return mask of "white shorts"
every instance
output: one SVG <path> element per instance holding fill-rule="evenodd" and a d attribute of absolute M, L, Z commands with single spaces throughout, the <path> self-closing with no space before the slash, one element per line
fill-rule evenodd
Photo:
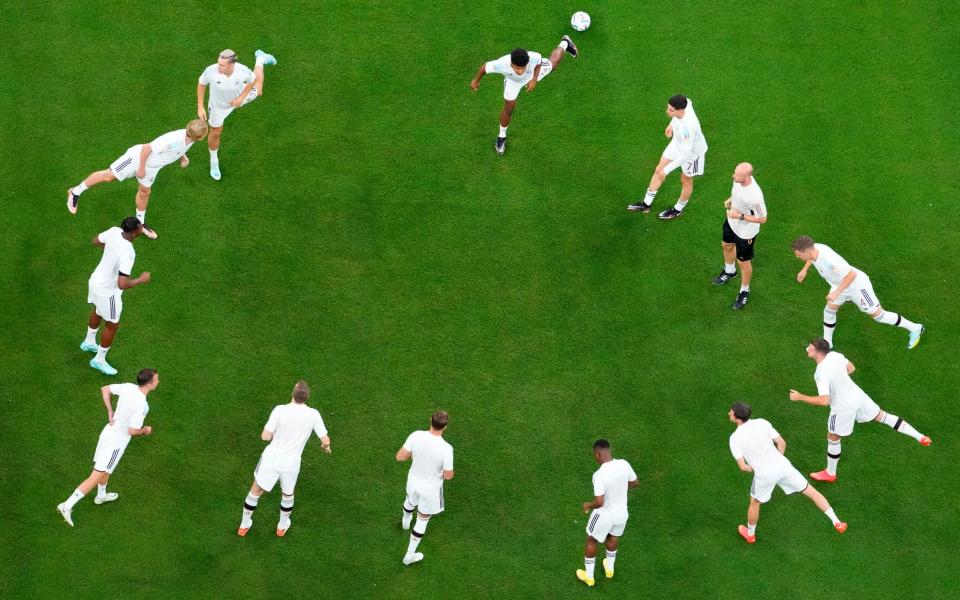
<path fill-rule="evenodd" d="M 880 414 L 881 410 L 879 406 L 871 399 L 868 396 L 861 406 L 854 411 L 845 410 L 843 411 L 833 411 L 832 408 L 828 420 L 828 430 L 829 432 L 842 437 L 852 435 L 855 423 L 862 423 L 872 421 Z"/>
<path fill-rule="evenodd" d="M 520 92 L 529 83 L 521 83 L 505 78 L 504 79 L 504 99 L 508 101 L 512 101 L 517 99 Z M 540 72 L 537 79 L 538 83 L 552 71 L 553 67 L 552 63 L 546 57 L 541 60 Z"/>
<path fill-rule="evenodd" d="M 587 535 L 602 543 L 609 536 L 619 537 L 623 535 L 625 528 L 626 520 L 619 523 L 614 523 L 610 516 L 604 512 L 594 509 L 590 514 L 587 524 L 586 531 Z"/>
<path fill-rule="evenodd" d="M 96 290 L 88 285 L 88 303 L 94 305 L 96 314 L 111 323 L 118 323 L 122 312 L 122 296 L 119 290 L 109 291 Z"/>
<path fill-rule="evenodd" d="M 704 172 L 705 158 L 705 154 L 700 154 L 691 161 L 685 163 L 681 163 L 680 168 L 683 174 L 689 177 L 701 176 Z M 675 160 L 679 155 L 679 150 L 675 144 L 671 142 L 664 151 L 662 157 L 671 161 Z"/>
<path fill-rule="evenodd" d="M 788 495 L 805 490 L 808 486 L 808 482 L 800 472 L 791 464 L 790 464 L 786 470 L 775 476 L 771 477 L 762 477 L 755 474 L 751 488 L 750 496 L 762 503 L 767 503 L 770 499 L 774 489 L 777 485 Z"/>
<path fill-rule="evenodd" d="M 842 292 L 834 302 L 837 305 L 841 305 L 847 302 L 852 302 L 856 304 L 862 312 L 870 314 L 877 311 L 880 307 L 879 301 L 873 289 L 869 277 L 858 278 Z"/>
<path fill-rule="evenodd" d="M 127 437 L 121 441 L 110 435 L 105 436 L 101 434 L 94 456 L 94 470 L 111 474 L 118 464 L 131 438 Z"/>
<path fill-rule="evenodd" d="M 262 456 L 254 472 L 254 478 L 258 486 L 267 492 L 271 491 L 279 479 L 282 493 L 286 495 L 293 495 L 299 472 L 299 465 L 293 468 L 277 468 L 276 461 L 269 457 Z"/>
<path fill-rule="evenodd" d="M 135 176 L 138 168 L 140 159 L 141 145 L 137 145 L 130 148 L 110 165 L 109 169 L 119 182 Z M 159 169 L 155 169 L 145 166 L 145 174 L 143 178 L 137 177 L 137 181 L 145 187 L 150 188 L 154 181 Z"/>
<path fill-rule="evenodd" d="M 215 128 L 222 127 L 226 118 L 236 109 L 233 106 L 221 107 L 210 104 L 208 107 L 208 126 Z M 253 87 L 242 103 L 241 107 L 253 102 L 258 96 L 258 91 L 256 87 Z"/>
<path fill-rule="evenodd" d="M 416 507 L 420 513 L 428 515 L 435 515 L 444 511 L 444 496 L 442 483 L 440 486 L 420 485 L 408 481 L 406 491 L 406 500 L 409 505 Z"/>

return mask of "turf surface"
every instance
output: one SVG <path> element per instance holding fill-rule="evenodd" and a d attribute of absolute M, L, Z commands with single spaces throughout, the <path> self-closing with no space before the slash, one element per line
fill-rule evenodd
<path fill-rule="evenodd" d="M 589 594 L 658 598 L 796 597 L 953 598 L 957 593 L 957 417 L 958 265 L 956 77 L 958 10 L 954 3 L 683 3 L 669 12 L 655 3 L 376 2 L 285 5 L 128 2 L 8 5 L 0 16 L 7 51 L 1 65 L 0 122 L 3 139 L 0 273 L 5 285 L 2 327 L 9 352 L 0 369 L 0 528 L 3 598 L 260 597 L 271 595 L 397 598 L 585 597 Z M 789 387 L 813 392 L 812 365 L 802 354 L 804 342 L 819 332 L 825 284 L 814 274 L 801 286 L 788 242 L 803 232 L 829 244 L 870 275 L 883 304 L 929 327 L 920 348 L 907 353 L 905 331 L 877 325 L 848 306 L 841 312 L 835 341 L 859 368 L 855 378 L 879 404 L 935 439 L 928 450 L 878 424 L 864 424 L 844 446 L 840 484 L 821 487 L 851 529 L 841 539 L 809 502 L 779 494 L 763 510 L 756 547 L 738 539 L 750 482 L 728 455 L 726 409 L 734 399 L 748 400 L 785 435 L 789 456 L 803 472 L 823 468 L 825 411 L 787 401 Z M 149 215 L 160 241 L 138 240 L 136 272 L 150 270 L 155 280 L 124 295 L 126 309 L 110 360 L 121 372 L 112 381 L 91 370 L 77 347 L 84 334 L 86 280 L 100 256 L 89 240 L 133 211 L 134 183 L 111 183 L 88 191 L 75 218 L 63 208 L 63 191 L 134 144 L 181 126 L 194 115 L 196 77 L 224 46 L 236 48 L 249 65 L 258 46 L 277 54 L 261 99 L 229 117 L 221 150 L 222 182 L 209 180 L 205 144 L 196 144 L 186 171 L 170 165 L 158 176 Z M 234 535 L 266 418 L 300 376 L 308 380 L 334 439 L 330 458 L 312 441 L 305 452 L 292 529 L 284 540 L 273 537 L 278 494 L 262 499 L 254 528 L 244 540 Z M 150 399 L 154 437 L 134 440 L 110 484 L 122 499 L 104 508 L 82 500 L 71 531 L 53 510 L 85 476 L 104 417 L 96 388 L 150 365 L 161 370 L 162 385 Z M 437 406 L 450 410 L 458 476 L 446 486 L 447 513 L 431 522 L 418 567 L 400 566 L 407 539 L 397 526 L 406 470 L 392 454 Z M 615 579 L 588 591 L 576 581 L 593 465 L 588 446 L 603 435 L 640 475 Z M 711 148 L 687 215 L 667 224 L 622 210 L 641 193 L 664 145 L 664 101 L 678 91 L 693 98 Z M 728 196 L 733 165 L 753 161 L 771 213 L 759 241 L 752 303 L 740 314 L 729 310 L 736 291 L 709 285 L 720 266 L 721 201 Z M 489 75 L 475 94 L 467 86 L 478 65 L 521 45 L 548 53 L 576 8 L 590 11 L 595 25 L 575 38 L 582 50 L 518 103 L 506 157 L 493 154 L 501 82 Z M 667 207 L 680 186 L 674 174 L 662 190 L 657 208 Z"/>

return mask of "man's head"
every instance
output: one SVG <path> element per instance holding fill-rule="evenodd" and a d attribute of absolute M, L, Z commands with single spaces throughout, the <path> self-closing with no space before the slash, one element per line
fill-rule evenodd
<path fill-rule="evenodd" d="M 230 49 L 224 49 L 219 55 L 217 63 L 219 72 L 225 75 L 232 75 L 237 60 L 237 56 L 236 52 Z"/>
<path fill-rule="evenodd" d="M 747 185 L 749 184 L 753 174 L 753 166 L 749 163 L 744 162 L 737 165 L 734 172 L 733 177 L 734 182 L 741 185 Z"/>
<path fill-rule="evenodd" d="M 676 117 L 682 117 L 684 111 L 688 104 L 688 99 L 684 96 L 679 94 L 671 97 L 668 101 L 666 112 L 671 118 Z"/>
<path fill-rule="evenodd" d="M 156 369 L 148 368 L 144 368 L 139 371 L 137 375 L 137 383 L 140 388 L 150 392 L 157 387 L 159 383 L 159 377 Z"/>
<path fill-rule="evenodd" d="M 791 249 L 793 250 L 796 257 L 802 260 L 813 260 L 813 254 L 815 250 L 814 241 L 810 236 L 803 235 L 794 240 L 791 244 Z"/>
<path fill-rule="evenodd" d="M 806 348 L 806 353 L 808 357 L 819 363 L 831 350 L 830 344 L 823 338 L 812 339 Z"/>
<path fill-rule="evenodd" d="M 293 400 L 298 404 L 302 404 L 306 402 L 310 395 L 310 389 L 307 383 L 303 380 L 299 380 L 295 385 L 292 395 Z"/>
<path fill-rule="evenodd" d="M 515 48 L 510 54 L 511 68 L 519 75 L 523 74 L 529 62 L 529 54 L 525 49 L 519 48 Z"/>
<path fill-rule="evenodd" d="M 593 455 L 597 463 L 601 464 L 608 461 L 612 458 L 609 440 L 601 438 L 594 442 L 593 447 Z"/>
<path fill-rule="evenodd" d="M 447 412 L 440 409 L 431 416 L 431 429 L 438 432 L 443 432 L 449 424 L 449 416 Z"/>
<path fill-rule="evenodd" d="M 123 219 L 120 226 L 126 237 L 131 240 L 138 236 L 142 233 L 142 224 L 137 217 L 131 216 Z"/>
<path fill-rule="evenodd" d="M 751 406 L 743 402 L 735 402 L 731 407 L 728 413 L 729 421 L 739 424 L 745 423 L 751 418 L 752 412 Z"/>
<path fill-rule="evenodd" d="M 186 136 L 195 142 L 204 139 L 208 133 L 208 127 L 207 122 L 200 119 L 194 119 L 189 121 L 186 127 Z"/>

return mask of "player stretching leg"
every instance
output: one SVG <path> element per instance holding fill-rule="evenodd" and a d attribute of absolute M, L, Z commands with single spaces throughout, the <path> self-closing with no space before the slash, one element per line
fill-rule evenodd
<path fill-rule="evenodd" d="M 675 206 L 663 211 L 658 215 L 660 219 L 669 220 L 680 216 L 690 199 L 693 189 L 693 177 L 703 175 L 705 156 L 708 147 L 691 100 L 682 95 L 675 95 L 668 100 L 665 113 L 672 119 L 664 133 L 671 141 L 665 149 L 652 177 L 644 199 L 627 207 L 628 210 L 649 213 L 654 200 L 667 175 L 677 168 L 681 166 L 681 194 Z"/>
<path fill-rule="evenodd" d="M 477 92 L 481 78 L 488 73 L 496 73 L 504 76 L 504 105 L 500 115 L 498 136 L 495 143 L 495 150 L 500 155 L 504 155 L 508 128 L 520 92 L 525 84 L 528 93 L 534 90 L 538 82 L 558 67 L 563 58 L 565 52 L 576 58 L 579 50 L 568 35 L 564 35 L 559 44 L 551 53 L 549 58 L 543 58 L 540 53 L 517 48 L 507 55 L 481 65 L 469 87 Z"/>
<path fill-rule="evenodd" d="M 430 429 L 417 431 L 410 434 L 396 455 L 396 460 L 402 462 L 412 459 L 408 475 L 401 525 L 404 530 L 409 529 L 416 511 L 417 517 L 411 533 L 406 553 L 402 559 L 403 565 L 409 565 L 423 560 L 424 555 L 416 551 L 425 532 L 430 518 L 444 511 L 443 483 L 454 477 L 453 462 L 453 447 L 442 438 L 450 419 L 446 411 L 438 411 L 432 415 Z"/>
<path fill-rule="evenodd" d="M 189 161 L 186 155 L 193 143 L 206 137 L 208 130 L 207 123 L 198 119 L 189 122 L 185 129 L 178 130 L 162 135 L 148 144 L 140 144 L 130 147 L 125 154 L 114 161 L 108 169 L 94 172 L 79 184 L 67 190 L 67 208 L 71 214 L 76 214 L 80 197 L 87 189 L 101 183 L 124 180 L 136 176 L 139 185 L 136 197 L 136 216 L 144 226 L 144 234 L 150 239 L 156 239 L 157 235 L 145 222 L 147 208 L 154 180 L 161 168 L 179 159 L 182 168 L 188 167 Z"/>
<path fill-rule="evenodd" d="M 152 427 L 142 425 L 149 409 L 146 397 L 159 385 L 158 373 L 153 369 L 141 369 L 137 376 L 137 383 L 114 384 L 101 387 L 102 399 L 107 411 L 108 421 L 101 432 L 94 456 L 94 468 L 92 472 L 65 501 L 57 506 L 57 510 L 68 524 L 73 528 L 72 511 L 73 507 L 96 486 L 98 491 L 93 503 L 97 505 L 117 500 L 119 494 L 106 491 L 109 477 L 118 464 L 132 436 L 152 435 Z M 112 407 L 112 395 L 118 396 L 116 412 Z"/>
<path fill-rule="evenodd" d="M 729 420 L 737 425 L 735 432 L 730 436 L 729 443 L 730 450 L 742 472 L 754 473 L 747 516 L 747 525 L 738 525 L 738 532 L 750 545 L 755 543 L 761 504 L 768 502 L 775 487 L 779 486 L 788 495 L 799 492 L 810 499 L 831 521 L 838 532 L 842 534 L 847 530 L 847 524 L 839 520 L 825 497 L 811 485 L 806 480 L 784 455 L 786 442 L 767 420 L 751 418 L 752 411 L 750 406 L 741 402 L 735 402 L 728 413 Z"/>
<path fill-rule="evenodd" d="M 915 323 L 893 312 L 883 310 L 873 289 L 869 277 L 863 272 L 853 267 L 830 247 L 816 242 L 808 236 L 801 236 L 794 241 L 791 246 L 796 257 L 806 262 L 796 278 L 799 283 L 803 282 L 811 264 L 831 286 L 824 312 L 824 338 L 833 348 L 833 336 L 837 318 L 837 313 L 841 305 L 848 301 L 855 302 L 862 312 L 869 314 L 876 322 L 900 327 L 909 331 L 908 349 L 913 349 L 919 342 L 924 330 L 923 324 Z"/>
<path fill-rule="evenodd" d="M 278 479 L 281 487 L 280 517 L 276 531 L 276 536 L 283 537 L 292 525 L 290 518 L 294 503 L 294 492 L 299 473 L 302 451 L 313 432 L 320 438 L 323 451 L 331 455 L 330 439 L 321 416 L 317 410 L 304 404 L 311 394 L 306 381 L 300 380 L 295 385 L 290 403 L 276 406 L 273 410 L 261 434 L 261 439 L 270 443 L 263 451 L 254 473 L 254 480 L 245 501 L 240 525 L 237 532 L 240 537 L 246 536 L 253 523 L 252 516 L 262 495 L 272 490 Z"/>
<path fill-rule="evenodd" d="M 589 514 L 586 530 L 586 539 L 584 553 L 584 569 L 575 571 L 577 578 L 591 588 L 595 584 L 594 571 L 598 543 L 605 544 L 606 556 L 602 562 L 605 574 L 608 579 L 613 577 L 618 548 L 619 539 L 623 534 L 628 517 L 627 502 L 629 489 L 633 489 L 639 485 L 636 474 L 628 462 L 622 459 L 613 459 L 609 443 L 606 439 L 600 439 L 593 444 L 593 456 L 600 467 L 592 476 L 594 497 L 592 501 L 583 503 L 583 511 Z"/>
<path fill-rule="evenodd" d="M 789 396 L 790 400 L 803 402 L 816 406 L 830 406 L 830 414 L 828 418 L 827 466 L 825 470 L 810 474 L 812 478 L 819 481 L 835 482 L 837 478 L 837 468 L 841 453 L 841 438 L 853 434 L 854 424 L 872 421 L 879 422 L 915 439 L 923 446 L 931 446 L 932 440 L 895 415 L 883 411 L 850 377 L 856 368 L 843 354 L 831 350 L 828 342 L 823 338 L 812 340 L 806 349 L 807 356 L 817 364 L 815 374 L 818 396 L 808 396 L 791 389 Z"/>
<path fill-rule="evenodd" d="M 97 354 L 90 362 L 90 366 L 107 375 L 115 375 L 118 371 L 106 362 L 106 354 L 110 350 L 117 330 L 122 309 L 122 291 L 149 282 L 152 278 L 148 271 L 135 278 L 130 277 L 135 259 L 135 253 L 132 243 L 143 231 L 144 227 L 136 217 L 126 217 L 120 227 L 114 227 L 97 235 L 92 241 L 93 245 L 103 248 L 103 254 L 101 260 L 88 281 L 88 303 L 93 305 L 88 322 L 87 336 L 79 349 Z M 98 346 L 96 338 L 100 325 L 106 321 L 100 344 Z"/>
<path fill-rule="evenodd" d="M 261 50 L 255 51 L 255 66 L 252 71 L 244 65 L 237 62 L 237 53 L 228 49 L 221 52 L 216 63 L 207 67 L 199 78 L 197 89 L 197 116 L 204 121 L 208 121 L 208 112 L 203 107 L 206 88 L 210 85 L 209 110 L 209 125 L 211 129 L 208 144 L 210 155 L 210 176 L 215 180 L 221 180 L 218 154 L 225 119 L 237 108 L 247 105 L 264 94 L 264 65 L 277 65 L 276 57 Z"/>

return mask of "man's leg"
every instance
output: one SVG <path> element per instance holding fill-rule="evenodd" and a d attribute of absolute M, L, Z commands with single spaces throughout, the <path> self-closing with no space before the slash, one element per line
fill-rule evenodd
<path fill-rule="evenodd" d="M 839 305 L 828 302 L 824 308 L 823 317 L 823 337 L 829 344 L 832 349 L 833 347 L 833 337 L 837 321 L 837 313 L 839 309 Z"/>
<path fill-rule="evenodd" d="M 742 274 L 742 278 L 741 291 L 749 291 L 750 284 L 752 277 L 752 261 L 748 260 L 746 261 L 738 261 Z"/>
<path fill-rule="evenodd" d="M 505 100 L 499 118 L 499 131 L 495 146 L 497 153 L 502 155 L 505 150 L 507 132 L 517 100 Z"/>
<path fill-rule="evenodd" d="M 735 260 L 736 262 L 736 246 L 732 243 L 722 242 L 722 246 L 724 262 L 724 272 L 731 275 L 736 274 Z"/>
<path fill-rule="evenodd" d="M 96 312 L 96 308 L 93 306 L 88 322 L 87 334 L 83 342 L 80 347 L 83 351 L 97 352 L 99 349 L 96 338 L 99 328 L 103 320 Z"/>
<path fill-rule="evenodd" d="M 911 349 L 916 346 L 923 331 L 923 325 L 915 323 L 894 312 L 884 311 L 880 306 L 878 309 L 869 315 L 877 322 L 903 328 L 910 332 L 910 336 L 907 349 Z"/>
<path fill-rule="evenodd" d="M 815 504 L 831 521 L 838 532 L 842 533 L 846 530 L 847 524 L 840 521 L 824 496 L 811 485 L 808 485 L 802 492 L 802 494 L 812 500 Z"/>
<path fill-rule="evenodd" d="M 87 494 L 96 486 L 100 484 L 106 485 L 109 475 L 108 473 L 94 470 L 75 490 L 66 500 L 57 507 L 58 510 L 69 525 L 73 527 L 72 514 L 72 508 Z"/>
<path fill-rule="evenodd" d="M 238 535 L 242 537 L 247 533 L 252 526 L 252 516 L 258 504 L 260 498 L 265 491 L 254 481 L 245 499 L 241 523 L 238 529 Z"/>
<path fill-rule="evenodd" d="M 908 423 L 895 415 L 893 415 L 881 410 L 875 420 L 888 426 L 897 431 L 913 438 L 925 446 L 929 446 L 932 442 L 930 438 L 920 433 Z"/>
<path fill-rule="evenodd" d="M 264 65 L 274 65 L 277 63 L 276 59 L 273 55 L 258 49 L 255 53 L 255 66 L 253 71 L 255 76 L 255 80 L 254 85 L 258 92 L 258 96 L 263 96 L 264 76 Z"/>
<path fill-rule="evenodd" d="M 576 572 L 577 578 L 590 586 L 594 585 L 595 566 L 597 550 L 597 541 L 589 534 L 587 534 L 584 549 L 584 569 Z"/>
<path fill-rule="evenodd" d="M 629 205 L 627 209 L 633 211 L 638 211 L 648 213 L 660 188 L 665 180 L 665 175 L 662 170 L 672 161 L 665 157 L 661 157 L 648 185 L 648 188 L 643 199 L 639 202 Z"/>
<path fill-rule="evenodd" d="M 67 200 L 68 209 L 72 214 L 76 213 L 80 196 L 89 188 L 102 183 L 111 182 L 117 180 L 110 169 L 105 170 L 97 171 L 92 173 L 80 183 L 72 188 L 68 189 Z"/>
<path fill-rule="evenodd" d="M 678 200 L 674 207 L 675 211 L 682 212 L 689 201 L 693 190 L 693 178 L 686 175 L 681 171 L 680 175 L 681 181 L 681 192 Z"/>
<path fill-rule="evenodd" d="M 290 493 L 282 492 L 282 495 L 280 505 L 280 518 L 277 527 L 277 536 L 283 537 L 291 525 L 291 515 L 294 504 L 294 495 L 292 489 Z"/>
<path fill-rule="evenodd" d="M 146 225 L 146 212 L 152 189 L 139 183 L 135 201 L 137 218 L 143 226 L 144 234 L 148 239 L 156 239 L 157 235 L 155 231 Z"/>
<path fill-rule="evenodd" d="M 741 526 L 740 533 L 749 543 L 755 543 L 755 534 L 759 519 L 761 503 L 756 499 L 751 496 L 747 514 L 747 525 L 745 528 Z"/>
<path fill-rule="evenodd" d="M 112 345 L 119 323 L 113 323 L 105 320 L 104 329 L 101 338 L 101 343 L 93 360 L 96 362 L 107 365 L 106 358 L 107 353 Z"/>
<path fill-rule="evenodd" d="M 609 535 L 605 541 L 606 555 L 602 563 L 605 573 L 605 575 L 608 579 L 613 577 L 615 569 L 615 563 L 617 555 L 619 536 Z"/>
<path fill-rule="evenodd" d="M 406 497 L 403 503 L 403 511 L 401 523 L 402 529 L 406 530 L 410 528 L 416 508 Z"/>
<path fill-rule="evenodd" d="M 219 180 L 220 176 L 218 152 L 222 137 L 223 125 L 210 128 L 208 136 L 208 147 L 210 155 L 210 174 L 215 180 Z"/>
<path fill-rule="evenodd" d="M 402 562 L 406 566 L 423 560 L 423 554 L 416 551 L 421 540 L 426 530 L 431 515 L 422 513 L 418 511 L 416 521 L 411 532 L 407 550 Z"/>

